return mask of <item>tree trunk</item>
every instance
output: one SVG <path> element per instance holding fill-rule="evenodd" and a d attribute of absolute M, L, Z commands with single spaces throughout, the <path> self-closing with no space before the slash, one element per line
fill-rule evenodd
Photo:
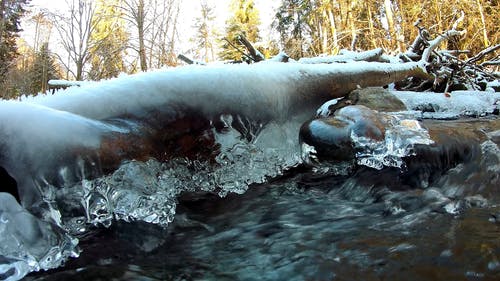
<path fill-rule="evenodd" d="M 78 81 L 82 81 L 83 75 L 83 63 L 80 59 L 80 61 L 76 62 L 76 75 L 75 80 Z"/>
<path fill-rule="evenodd" d="M 335 18 L 333 14 L 332 9 L 328 9 L 328 15 L 330 22 L 330 29 L 332 34 L 333 44 L 333 48 L 335 53 L 340 49 L 339 46 L 337 31 Z"/>
<path fill-rule="evenodd" d="M 372 44 L 372 47 L 375 48 L 377 47 L 376 39 L 373 23 L 373 17 L 370 5 L 367 2 L 368 10 L 368 20 L 370 36 L 370 40 Z"/>
<path fill-rule="evenodd" d="M 484 13 L 482 5 L 480 1 L 481 0 L 476 0 L 476 1 L 479 11 L 481 18 L 482 27 L 483 43 L 484 47 L 488 47 L 490 44 L 487 33 L 487 29 L 486 26 Z"/>
<path fill-rule="evenodd" d="M 396 32 L 394 20 L 394 15 L 392 5 L 392 1 L 390 0 L 384 0 L 384 4 L 385 14 L 387 20 L 389 37 L 390 41 L 390 45 L 391 49 L 394 49 L 397 45 L 398 51 L 399 52 L 401 52 L 397 43 Z"/>
<path fill-rule="evenodd" d="M 349 5 L 348 18 L 349 25 L 351 36 L 351 47 L 350 45 L 351 50 L 356 51 L 357 33 L 355 21 L 354 15 L 355 11 L 355 2 L 351 2 Z"/>
<path fill-rule="evenodd" d="M 139 55 L 140 65 L 141 71 L 147 71 L 147 63 L 145 45 L 145 41 L 144 34 L 145 36 L 144 23 L 145 19 L 144 8 L 144 0 L 139 0 L 138 6 L 137 19 L 138 36 L 139 42 Z"/>

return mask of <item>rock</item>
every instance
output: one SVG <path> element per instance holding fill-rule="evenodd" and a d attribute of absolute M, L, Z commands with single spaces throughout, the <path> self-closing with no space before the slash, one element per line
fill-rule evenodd
<path fill-rule="evenodd" d="M 461 163 L 467 169 L 475 169 L 481 165 L 481 143 L 489 139 L 485 132 L 497 131 L 500 123 L 497 119 L 478 120 L 473 122 L 469 120 L 461 121 L 446 121 L 426 120 L 422 122 L 414 120 L 400 119 L 385 113 L 372 110 L 362 105 L 350 105 L 334 111 L 333 116 L 321 117 L 304 123 L 300 130 L 299 137 L 303 150 L 303 158 L 305 162 L 320 166 L 323 162 L 327 166 L 356 161 L 358 168 L 367 167 L 375 169 L 379 176 L 381 172 L 391 174 L 391 178 L 398 186 L 416 188 L 427 188 L 443 178 L 443 174 Z M 479 198 L 469 197 L 467 203 L 473 206 L 480 206 L 486 204 Z M 451 182 L 463 182 L 469 179 L 450 177 Z M 373 175 L 367 178 L 373 179 Z"/>
<path fill-rule="evenodd" d="M 348 97 L 352 104 L 361 105 L 365 106 L 378 111 L 389 112 L 403 111 L 407 109 L 403 102 L 395 96 L 388 90 L 381 87 L 370 87 L 368 88 L 358 89 L 351 92 Z"/>
<path fill-rule="evenodd" d="M 300 130 L 299 137 L 301 142 L 314 147 L 315 151 L 320 158 L 319 160 L 327 160 L 342 161 L 354 159 L 355 151 L 351 136 L 353 132 L 358 136 L 362 136 L 377 141 L 383 140 L 385 136 L 385 126 L 384 119 L 378 112 L 371 110 L 365 106 L 361 105 L 354 105 L 341 108 L 335 112 L 333 116 L 322 118 L 312 120 L 303 124 Z"/>

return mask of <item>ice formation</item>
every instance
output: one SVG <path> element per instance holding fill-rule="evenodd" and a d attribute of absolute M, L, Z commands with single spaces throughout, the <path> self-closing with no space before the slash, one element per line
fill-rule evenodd
<path fill-rule="evenodd" d="M 413 75 L 423 75 L 418 63 L 401 64 L 361 63 L 314 65 L 274 63 L 270 62 L 253 65 L 224 65 L 190 66 L 125 76 L 102 82 L 84 84 L 61 91 L 54 95 L 26 98 L 22 101 L 0 101 L 0 164 L 17 182 L 22 204 L 21 208 L 9 194 L 0 193 L 0 278 L 16 281 L 31 271 L 57 267 L 65 258 L 77 255 L 76 240 L 69 235 L 84 232 L 88 224 L 109 225 L 113 219 L 137 220 L 166 225 L 172 220 L 175 213 L 176 197 L 181 191 L 208 190 L 224 195 L 230 192 L 243 193 L 251 184 L 264 182 L 267 178 L 276 176 L 301 162 L 298 132 L 301 123 L 313 116 L 317 107 L 326 100 L 342 96 L 355 88 L 389 83 Z M 186 109 L 196 112 L 211 122 L 205 133 L 212 134 L 220 148 L 213 162 L 179 157 L 169 162 L 162 162 L 157 159 L 138 161 L 116 152 L 121 164 L 114 170 L 105 174 L 102 164 L 103 141 L 108 140 L 134 145 L 134 140 L 127 142 L 127 137 L 139 138 L 153 129 L 182 115 Z M 222 130 L 215 128 L 215 121 L 227 124 Z M 235 128 L 231 122 L 245 119 Z"/>
<path fill-rule="evenodd" d="M 384 139 L 380 141 L 375 141 L 372 139 L 357 135 L 354 131 L 351 134 L 351 138 L 356 149 L 356 159 L 358 164 L 377 169 L 379 170 L 385 167 L 391 167 L 404 168 L 404 163 L 403 158 L 415 154 L 413 149 L 416 144 L 420 144 L 429 145 L 434 143 L 430 137 L 426 129 L 422 128 L 417 120 L 411 119 L 401 119 L 396 116 L 390 116 L 389 123 L 386 128 Z"/>
<path fill-rule="evenodd" d="M 69 257 L 77 257 L 79 254 L 77 247 L 78 240 L 69 236 L 60 228 L 48 222 L 42 220 L 32 215 L 18 204 L 13 196 L 7 193 L 0 192 L 0 279 L 9 281 L 14 280 L 19 280 L 31 271 L 45 270 L 58 267 Z"/>

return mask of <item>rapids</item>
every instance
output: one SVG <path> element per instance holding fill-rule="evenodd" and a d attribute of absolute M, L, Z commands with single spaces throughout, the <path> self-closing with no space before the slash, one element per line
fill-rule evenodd
<path fill-rule="evenodd" d="M 319 106 L 328 98 L 337 97 L 356 87 L 368 68 L 371 77 L 360 85 L 372 85 L 375 75 L 389 81 L 421 73 L 419 64 L 400 64 L 388 69 L 382 64 L 354 63 L 347 68 L 338 65 L 318 66 L 267 64 L 248 67 L 192 68 L 136 75 L 70 89 L 65 93 L 18 102 L 0 101 L 0 175 L 3 181 L 0 196 L 0 280 L 58 280 L 63 279 L 106 280 L 399 280 L 497 280 L 500 274 L 499 207 L 500 165 L 498 103 L 498 93 L 465 94 L 467 101 L 458 107 L 448 106 L 451 99 L 429 102 L 433 98 L 423 95 L 414 100 L 405 93 L 400 93 L 409 111 L 391 113 L 377 112 L 361 105 L 345 106 L 331 116 L 314 116 L 314 112 L 325 113 L 335 101 Z M 345 80 L 348 89 L 339 89 L 336 78 Z M 425 120 L 421 118 L 439 118 L 447 121 Z M 198 83 L 190 86 L 193 76 Z M 477 101 L 478 107 L 466 105 Z"/>
<path fill-rule="evenodd" d="M 497 137 L 495 141 L 487 140 L 480 145 L 479 154 L 440 173 L 438 177 L 429 177 L 424 187 L 408 187 L 394 180 L 400 172 L 394 168 L 387 168 L 380 171 L 370 168 L 360 168 L 350 175 L 335 175 L 304 169 L 294 169 L 267 183 L 253 185 L 243 194 L 231 193 L 224 197 L 202 191 L 183 193 L 179 197 L 173 222 L 165 229 L 151 224 L 118 222 L 106 229 L 95 229 L 92 235 L 82 239 L 81 244 L 83 251 L 79 259 L 70 259 L 64 268 L 28 276 L 25 280 L 58 280 L 72 278 L 89 280 L 331 280 L 497 280 L 500 276 L 500 237 L 499 154 Z M 496 119 L 482 122 L 492 122 L 499 123 Z M 137 170 L 139 177 L 144 173 Z"/>
<path fill-rule="evenodd" d="M 273 142 L 281 143 L 289 137 L 282 127 L 258 133 L 273 136 L 253 143 L 238 137 L 241 133 L 230 126 L 217 137 L 230 148 L 219 160 L 224 164 L 217 168 L 185 160 L 167 164 L 151 160 L 125 162 L 115 173 L 88 182 L 83 192 L 87 214 L 79 217 L 80 223 L 70 232 L 80 238 L 80 258 L 68 260 L 63 268 L 28 275 L 25 280 L 55 280 L 78 278 L 89 280 L 319 280 L 497 280 L 500 275 L 500 192 L 498 133 L 500 126 L 498 118 L 494 116 L 480 119 L 445 121 L 424 120 L 422 124 L 439 144 L 432 149 L 417 148 L 415 155 L 405 158 L 406 168 L 387 166 L 379 170 L 350 163 L 315 162 L 312 166 L 299 165 L 301 151 L 295 146 L 280 152 L 272 149 Z M 288 161 L 287 170 L 274 165 Z M 263 146 L 268 150 L 265 159 L 262 153 Z M 110 226 L 106 228 L 92 226 L 101 224 Z M 62 197 L 68 205 L 67 193 Z M 297 130 L 299 123 L 291 127 Z M 86 215 L 89 221 L 83 224 Z"/>

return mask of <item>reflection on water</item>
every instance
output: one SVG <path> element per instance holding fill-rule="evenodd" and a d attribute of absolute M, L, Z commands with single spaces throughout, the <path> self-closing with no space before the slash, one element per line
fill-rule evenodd
<path fill-rule="evenodd" d="M 80 259 L 69 260 L 65 268 L 29 276 L 25 280 L 147 280 L 500 280 L 500 207 L 497 195 L 487 199 L 477 192 L 481 190 L 498 191 L 498 177 L 490 173 L 476 191 L 466 192 L 459 196 L 450 196 L 459 186 L 431 186 L 425 189 L 392 190 L 382 185 L 367 185 L 366 176 L 369 172 L 359 172 L 357 176 L 347 177 L 317 176 L 305 171 L 296 170 L 283 178 L 268 184 L 254 186 L 242 195 L 231 194 L 224 198 L 205 193 L 188 193 L 180 197 L 175 221 L 166 229 L 152 225 L 137 223 L 117 223 L 80 242 L 83 249 Z M 442 179 L 452 176 L 457 177 L 470 170 L 464 165 L 444 175 Z"/>
<path fill-rule="evenodd" d="M 385 167 L 380 170 L 361 166 L 314 163 L 314 167 L 301 166 L 296 142 L 285 143 L 299 130 L 277 127 L 243 145 L 235 131 L 229 130 L 219 136 L 225 157 L 216 159 L 224 164 L 207 170 L 193 162 L 186 163 L 128 162 L 111 175 L 89 182 L 83 191 L 88 204 L 95 213 L 97 222 L 112 221 L 111 211 L 123 221 L 114 222 L 107 228 L 95 228 L 79 240 L 83 251 L 78 259 L 68 260 L 64 268 L 29 275 L 26 280 L 371 280 L 500 280 L 500 178 L 499 174 L 498 121 L 474 124 L 456 122 L 437 126 L 431 132 L 437 144 L 431 147 L 415 146 L 416 154 L 405 158 L 405 168 Z M 219 189 L 203 188 L 215 176 L 225 176 L 219 182 L 234 184 L 228 185 L 218 184 Z M 159 218 L 167 218 L 166 226 L 148 215 L 158 215 L 157 210 L 166 210 Z M 138 202 L 119 195 L 140 191 Z M 269 147 L 282 149 L 270 155 Z M 268 167 L 277 163 L 287 163 L 286 167 L 278 166 Z M 66 206 L 71 207 L 65 194 Z M 176 185 L 176 190 L 165 189 Z M 129 210 L 141 210 L 135 214 Z M 138 219 L 145 222 L 129 222 Z"/>

